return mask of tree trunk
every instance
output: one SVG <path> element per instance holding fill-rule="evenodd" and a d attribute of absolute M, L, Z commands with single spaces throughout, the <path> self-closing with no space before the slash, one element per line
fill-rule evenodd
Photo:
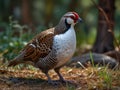
<path fill-rule="evenodd" d="M 107 31 L 109 30 L 109 26 L 107 22 L 106 21 L 105 16 L 99 11 L 98 23 L 98 27 L 96 40 L 93 47 L 93 52 L 102 53 L 107 52 L 113 50 L 114 50 L 114 46 L 113 44 L 114 38 L 111 32 Z M 107 16 L 110 21 L 109 23 L 112 23 L 111 26 L 112 24 L 111 28 L 113 31 L 114 26 L 113 22 L 114 24 L 114 18 L 115 4 L 115 0 L 99 0 L 99 5 L 104 11 L 107 15 Z"/>
<path fill-rule="evenodd" d="M 29 8 L 30 10 L 29 4 L 30 4 L 28 0 L 22 0 L 22 22 L 25 24 L 30 24 L 31 22 L 30 11 Z"/>
<path fill-rule="evenodd" d="M 21 3 L 22 3 L 21 8 L 22 8 L 21 12 L 22 16 L 22 22 L 23 24 L 27 24 L 33 31 L 35 30 L 35 26 L 34 26 L 31 13 L 31 9 L 30 4 L 31 6 L 32 2 L 31 0 L 22 0 Z"/>
<path fill-rule="evenodd" d="M 49 27 L 50 25 L 49 26 L 52 16 L 53 16 L 54 4 L 55 1 L 53 0 L 46 0 L 45 3 L 46 3 L 45 6 L 45 26 Z"/>

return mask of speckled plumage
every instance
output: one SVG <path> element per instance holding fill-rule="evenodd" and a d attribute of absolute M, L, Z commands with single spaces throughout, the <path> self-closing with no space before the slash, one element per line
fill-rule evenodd
<path fill-rule="evenodd" d="M 60 73 L 59 74 L 59 69 L 64 65 L 65 65 L 70 58 L 71 58 L 75 51 L 76 45 L 76 37 L 74 29 L 74 26 L 77 20 L 78 18 L 79 20 L 78 14 L 74 12 L 68 12 L 62 17 L 59 23 L 56 27 L 52 28 L 49 29 L 44 31 L 37 35 L 22 49 L 20 53 L 14 60 L 10 61 L 9 65 L 7 66 L 14 66 L 21 63 L 30 62 L 36 67 L 40 68 L 46 75 L 48 78 L 48 82 L 52 83 L 52 81 L 49 76 L 48 73 L 48 72 L 50 69 L 54 69 L 56 73 L 57 73 L 60 78 L 60 80 L 64 80 Z"/>

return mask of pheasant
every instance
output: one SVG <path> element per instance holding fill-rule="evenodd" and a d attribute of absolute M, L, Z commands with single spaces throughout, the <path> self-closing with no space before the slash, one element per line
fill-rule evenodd
<path fill-rule="evenodd" d="M 29 62 L 33 64 L 33 66 L 34 66 L 40 69 L 46 75 L 48 79 L 48 83 L 53 84 L 55 83 L 50 77 L 48 73 L 49 70 L 54 69 L 54 70 L 57 74 L 59 77 L 60 81 L 66 82 L 62 76 L 59 71 L 60 71 L 60 68 L 64 66 L 69 60 L 73 55 L 75 51 L 76 47 L 76 36 L 74 28 L 74 26 L 77 22 L 81 22 L 82 20 L 76 12 L 69 12 L 64 15 L 63 16 L 60 21 L 55 27 L 48 29 L 44 31 L 43 31 L 37 35 L 29 42 L 28 43 L 20 52 L 18 56 L 16 56 L 13 60 L 9 62 L 8 66 L 13 66 L 17 65 L 21 63 L 25 63 Z"/>

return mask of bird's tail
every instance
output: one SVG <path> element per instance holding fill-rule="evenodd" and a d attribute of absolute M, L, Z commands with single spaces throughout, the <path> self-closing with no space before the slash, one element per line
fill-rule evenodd
<path fill-rule="evenodd" d="M 16 58 L 14 59 L 13 60 L 9 62 L 8 67 L 13 66 L 15 66 L 23 62 L 21 61 L 23 60 L 20 60 Z"/>
<path fill-rule="evenodd" d="M 8 67 L 13 66 L 15 66 L 19 64 L 23 63 L 24 59 L 23 61 L 24 53 L 23 51 L 22 53 L 21 53 L 8 63 Z"/>

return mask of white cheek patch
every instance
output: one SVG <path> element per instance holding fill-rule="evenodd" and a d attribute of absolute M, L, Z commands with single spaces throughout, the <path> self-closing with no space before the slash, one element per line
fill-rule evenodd
<path fill-rule="evenodd" d="M 74 14 L 67 14 L 67 16 L 74 16 Z"/>
<path fill-rule="evenodd" d="M 73 24 L 74 23 L 73 19 L 69 18 L 67 18 L 67 23 L 69 24 Z"/>

